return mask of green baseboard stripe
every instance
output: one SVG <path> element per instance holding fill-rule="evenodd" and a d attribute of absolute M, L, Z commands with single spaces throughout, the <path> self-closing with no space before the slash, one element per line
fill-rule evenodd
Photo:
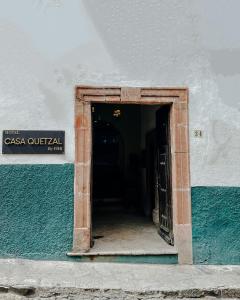
<path fill-rule="evenodd" d="M 73 188 L 74 168 L 73 164 L 44 165 L 0 165 L 0 228 L 1 232 L 0 237 L 0 257 L 18 257 L 42 259 L 66 259 L 66 253 L 72 246 L 73 210 Z"/>
<path fill-rule="evenodd" d="M 76 259 L 81 262 L 104 262 L 119 263 L 146 264 L 177 264 L 178 262 L 178 256 L 175 254 L 171 254 L 167 255 L 119 255 L 113 256 L 109 255 L 99 256 L 87 256 L 77 257 Z"/>
<path fill-rule="evenodd" d="M 19 257 L 31 259 L 43 259 L 60 260 L 83 261 L 88 258 L 71 258 L 66 255 L 72 248 L 73 214 L 73 198 L 74 164 L 48 164 L 24 165 L 0 165 L 0 257 Z M 192 187 L 192 218 L 193 240 L 193 258 L 195 264 L 240 264 L 240 187 Z M 168 256 L 132 256 L 96 257 L 93 261 L 103 261 L 149 263 L 177 263 L 177 256 L 172 255 Z"/>
<path fill-rule="evenodd" d="M 192 218 L 193 240 L 193 254 L 194 264 L 240 264 L 240 187 L 192 187 Z"/>

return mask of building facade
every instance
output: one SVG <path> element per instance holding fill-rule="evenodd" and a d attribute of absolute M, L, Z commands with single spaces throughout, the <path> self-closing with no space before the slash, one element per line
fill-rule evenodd
<path fill-rule="evenodd" d="M 238 87 L 240 65 L 239 10 L 239 0 L 151 1 L 117 1 L 78 0 L 16 1 L 12 0 L 0 5 L 0 31 L 2 46 L 0 50 L 0 125 L 1 133 L 5 130 L 52 130 L 65 131 L 65 154 L 0 154 L 0 229 L 0 256 L 40 259 L 88 261 L 92 259 L 98 261 L 213 264 L 240 264 L 240 162 L 240 105 Z M 104 182 L 108 182 L 104 191 L 111 196 L 94 198 L 120 198 L 121 190 L 125 189 L 127 213 L 132 216 L 133 206 L 141 207 L 141 213 L 153 221 L 163 240 L 159 245 L 149 241 L 149 248 L 145 247 L 152 227 L 144 221 L 138 228 L 147 228 L 146 234 L 140 236 L 134 227 L 138 221 L 129 225 L 133 234 L 129 239 L 116 235 L 110 237 L 113 241 L 106 250 L 103 246 L 105 233 L 111 235 L 111 228 L 103 233 L 94 233 L 93 226 L 95 218 L 92 212 L 100 207 L 101 225 L 112 214 L 104 215 L 107 209 L 92 200 L 95 194 L 103 192 Z M 106 141 L 115 136 L 124 154 L 119 166 L 123 168 L 124 178 L 107 173 L 106 169 L 100 169 L 100 177 L 95 177 L 99 147 L 95 147 L 97 132 L 101 132 L 98 136 L 107 136 Z M 170 195 L 163 208 L 162 201 L 168 189 L 161 187 L 161 172 L 166 174 Z M 158 122 L 166 117 L 169 128 L 168 142 L 162 139 L 164 123 Z M 160 181 L 160 195 L 150 185 L 156 183 L 155 175 Z M 111 195 L 109 191 L 111 185 L 120 190 L 118 197 Z M 113 125 L 111 133 L 102 124 L 103 120 Z M 109 151 L 108 159 L 114 151 L 109 148 L 105 148 L 100 159 L 102 163 L 105 151 Z M 137 158 L 141 161 L 138 166 L 138 185 L 135 181 Z M 158 160 L 151 161 L 152 153 L 159 153 Z M 122 217 L 126 225 L 135 217 Z M 157 166 L 167 166 L 169 161 L 169 173 Z M 161 136 L 152 143 L 151 133 L 154 128 L 153 136 Z M 163 147 L 170 152 L 155 152 Z M 168 112 L 161 115 L 164 107 L 168 107 Z M 101 187 L 95 187 L 96 182 L 101 182 Z M 154 170 L 153 175 L 149 175 L 148 170 Z M 166 161 L 160 160 L 164 153 Z M 139 240 L 132 243 L 136 236 Z M 122 189 L 118 182 L 123 182 Z M 100 244 L 98 251 L 93 251 Z M 119 244 L 114 242 L 119 238 Z"/>

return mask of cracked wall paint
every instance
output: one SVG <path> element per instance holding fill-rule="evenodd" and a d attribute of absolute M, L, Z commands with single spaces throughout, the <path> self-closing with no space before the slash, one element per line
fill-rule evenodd
<path fill-rule="evenodd" d="M 0 155 L 0 163 L 57 163 L 74 162 L 74 132 L 73 128 L 74 88 L 76 84 L 152 86 L 188 86 L 190 90 L 190 136 L 191 182 L 192 186 L 203 185 L 240 186 L 240 168 L 236 168 L 236 161 L 239 155 L 240 142 L 239 140 L 240 120 L 238 84 L 240 77 L 237 59 L 240 47 L 240 42 L 235 29 L 239 27 L 240 21 L 236 14 L 240 5 L 238 0 L 231 0 L 231 6 L 223 0 L 203 1 L 166 1 L 149 0 L 147 6 L 145 1 L 139 0 L 117 2 L 112 0 L 104 1 L 89 0 L 33 1 L 24 0 L 20 3 L 11 0 L 1 4 L 0 17 L 0 32 L 1 40 L 4 45 L 0 50 L 0 107 L 0 129 L 57 129 L 66 131 L 66 154 L 62 156 L 8 156 Z M 203 129 L 203 136 L 200 140 L 193 137 L 193 129 Z"/>

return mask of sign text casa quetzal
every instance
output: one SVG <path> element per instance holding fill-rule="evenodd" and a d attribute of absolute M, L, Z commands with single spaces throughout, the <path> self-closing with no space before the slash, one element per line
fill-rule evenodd
<path fill-rule="evenodd" d="M 65 149 L 65 131 L 45 131 L 11 130 L 3 130 L 2 139 L 2 153 L 5 154 L 63 154 Z"/>

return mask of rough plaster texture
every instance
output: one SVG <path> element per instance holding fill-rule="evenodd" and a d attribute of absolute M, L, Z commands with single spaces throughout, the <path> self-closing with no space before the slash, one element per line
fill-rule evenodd
<path fill-rule="evenodd" d="M 0 180 L 1 184 L 0 191 L 0 257 L 21 257 L 65 260 L 70 259 L 65 254 L 71 250 L 72 244 L 73 216 L 73 164 L 47 165 L 23 165 L 1 165 L 0 170 Z M 239 223 L 240 205 L 240 189 L 232 187 L 193 187 L 192 192 L 193 252 L 194 264 L 240 264 L 240 243 L 239 238 L 240 227 Z M 111 256 L 101 258 L 94 258 L 98 261 L 126 262 L 139 263 L 177 263 L 177 255 L 159 257 L 149 256 L 130 257 L 124 256 L 115 257 Z M 88 261 L 88 258 L 76 259 L 82 261 Z"/>
<path fill-rule="evenodd" d="M 195 264 L 240 264 L 240 241 L 239 237 L 240 227 L 239 219 L 240 211 L 240 188 L 228 187 L 194 187 L 192 190 L 192 218 L 193 240 L 193 258 Z"/>
<path fill-rule="evenodd" d="M 8 156 L 0 155 L 0 162 L 8 164 L 15 163 L 56 163 L 73 162 L 74 156 L 73 106 L 74 100 L 74 86 L 78 84 L 156 86 L 187 86 L 190 90 L 190 126 L 191 182 L 193 186 L 240 186 L 240 168 L 235 168 L 240 146 L 240 113 L 238 83 L 240 79 L 239 66 L 240 41 L 238 31 L 240 20 L 238 16 L 240 5 L 239 0 L 162 0 L 124 0 L 120 1 L 110 0 L 48 0 L 44 1 L 40 0 L 11 0 L 0 2 L 0 35 L 2 46 L 0 52 L 0 129 L 60 129 L 66 131 L 66 154 L 61 156 Z M 193 137 L 193 129 L 202 129 L 203 137 L 199 139 Z"/>
<path fill-rule="evenodd" d="M 0 193 L 0 253 L 1 257 L 29 257 L 49 259 L 56 259 L 66 258 L 66 252 L 71 249 L 73 224 L 73 164 L 64 164 L 62 165 L 4 165 L 0 166 L 0 180 L 1 184 Z"/>

